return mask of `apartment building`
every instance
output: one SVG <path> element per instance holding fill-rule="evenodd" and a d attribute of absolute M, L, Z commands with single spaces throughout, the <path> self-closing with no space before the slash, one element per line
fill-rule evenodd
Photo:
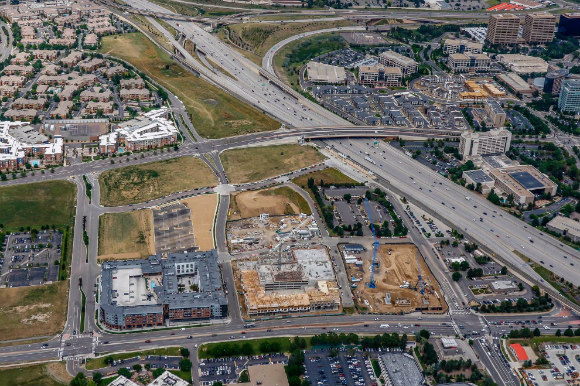
<path fill-rule="evenodd" d="M 120 89 L 119 94 L 121 100 L 126 101 L 132 101 L 130 100 L 139 101 L 146 101 L 151 99 L 150 91 L 145 88 L 140 89 L 136 88 L 134 89 Z"/>
<path fill-rule="evenodd" d="M 369 66 L 364 65 L 359 67 L 359 83 L 365 85 L 376 87 L 396 87 L 400 86 L 402 78 L 402 72 L 401 68 L 395 67 L 386 67 L 380 63 L 375 65 Z"/>
<path fill-rule="evenodd" d="M 562 83 L 560 94 L 558 101 L 558 107 L 561 111 L 566 112 L 571 112 L 580 113 L 580 79 L 565 79 Z"/>
<path fill-rule="evenodd" d="M 487 33 L 486 38 L 487 41 L 492 44 L 512 44 L 516 43 L 518 37 L 520 21 L 519 17 L 512 14 L 499 14 L 495 15 L 493 14 L 489 16 Z"/>
<path fill-rule="evenodd" d="M 546 43 L 550 42 L 554 39 L 554 35 L 556 24 L 556 18 L 554 15 L 547 13 L 537 13 L 533 14 L 526 14 L 524 23 L 523 34 L 522 36 L 526 43 Z"/>
<path fill-rule="evenodd" d="M 466 131 L 461 134 L 460 139 L 459 152 L 464 158 L 471 156 L 500 153 L 505 153 L 510 147 L 512 135 L 510 131 L 502 128 L 494 129 L 487 132 L 480 132 Z"/>
<path fill-rule="evenodd" d="M 456 73 L 461 72 L 468 72 L 485 71 L 489 70 L 491 63 L 491 59 L 485 54 L 475 54 L 455 53 L 449 55 L 449 59 L 448 64 L 452 71 Z"/>
<path fill-rule="evenodd" d="M 407 76 L 416 72 L 417 72 L 418 66 L 417 62 L 413 59 L 397 53 L 390 50 L 388 50 L 379 54 L 379 59 L 380 63 L 388 67 L 397 67 L 401 69 L 403 76 Z"/>
<path fill-rule="evenodd" d="M 443 49 L 443 53 L 447 55 L 458 53 L 470 53 L 475 54 L 482 53 L 483 44 L 478 42 L 473 42 L 469 40 L 463 39 L 448 39 L 444 41 Z"/>

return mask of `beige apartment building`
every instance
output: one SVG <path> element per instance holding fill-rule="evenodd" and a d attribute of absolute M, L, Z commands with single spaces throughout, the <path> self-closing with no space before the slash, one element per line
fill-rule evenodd
<path fill-rule="evenodd" d="M 556 24 L 556 18 L 554 15 L 547 13 L 536 13 L 534 14 L 527 14 L 525 17 L 525 21 L 523 31 L 523 38 L 528 43 L 546 43 L 550 42 L 554 39 L 554 35 Z"/>
<path fill-rule="evenodd" d="M 498 14 L 489 16 L 486 40 L 492 44 L 512 44 L 516 43 L 518 36 L 520 21 L 519 17 L 512 14 Z"/>

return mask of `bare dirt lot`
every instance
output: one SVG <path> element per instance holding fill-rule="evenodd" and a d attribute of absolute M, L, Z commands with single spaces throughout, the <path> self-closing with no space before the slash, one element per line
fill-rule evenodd
<path fill-rule="evenodd" d="M 131 259 L 144 258 L 155 253 L 154 245 L 153 226 L 153 218 L 152 211 L 147 209 L 122 213 L 107 213 L 101 216 L 99 230 L 99 260 L 126 259 Z"/>
<path fill-rule="evenodd" d="M 307 203 L 302 196 L 289 187 L 280 187 L 271 189 L 241 192 L 233 196 L 229 218 L 229 220 L 235 220 L 252 217 L 257 217 L 263 213 L 267 213 L 272 216 L 281 215 L 291 215 L 303 213 L 307 214 L 311 213 Z"/>
<path fill-rule="evenodd" d="M 205 194 L 180 201 L 190 208 L 193 225 L 195 241 L 201 251 L 206 251 L 214 248 L 213 233 L 214 218 L 218 199 L 218 194 Z"/>
<path fill-rule="evenodd" d="M 445 302 L 440 298 L 441 292 L 439 286 L 422 257 L 420 255 L 421 272 L 424 283 L 425 293 L 425 299 L 429 304 L 424 304 L 419 288 L 415 289 L 418 280 L 417 257 L 417 248 L 412 244 L 389 244 L 380 246 L 377 256 L 379 267 L 375 269 L 374 278 L 377 286 L 373 290 L 366 285 L 370 280 L 370 268 L 372 257 L 372 249 L 367 250 L 362 259 L 364 265 L 347 264 L 349 277 L 354 277 L 361 280 L 356 282 L 357 286 L 354 290 L 355 297 L 360 307 L 365 307 L 371 312 L 383 313 L 408 312 L 420 309 L 436 311 L 439 309 L 446 310 Z M 386 293 L 390 293 L 391 303 L 386 305 L 385 298 Z M 405 286 L 406 281 L 409 288 L 400 288 Z M 389 256 L 388 250 L 392 250 Z"/>
<path fill-rule="evenodd" d="M 53 335 L 62 330 L 66 317 L 67 304 L 68 280 L 56 283 L 39 286 L 0 289 L 0 341 L 27 338 L 37 336 L 46 336 Z"/>

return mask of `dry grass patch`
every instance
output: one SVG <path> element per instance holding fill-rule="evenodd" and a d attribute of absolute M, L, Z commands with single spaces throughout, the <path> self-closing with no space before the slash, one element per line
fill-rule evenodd
<path fill-rule="evenodd" d="M 181 201 L 184 204 L 191 210 L 191 217 L 193 226 L 195 242 L 201 251 L 207 251 L 214 248 L 213 231 L 214 220 L 218 199 L 218 194 L 206 194 L 186 199 Z"/>
<path fill-rule="evenodd" d="M 135 203 L 143 202 L 165 196 L 175 192 L 213 185 L 217 184 L 217 178 L 208 166 L 198 158 L 190 157 L 181 157 L 173 159 L 114 169 L 106 171 L 99 176 L 99 182 L 101 189 L 101 204 L 105 206 L 118 206 Z"/>
<path fill-rule="evenodd" d="M 125 60 L 180 98 L 184 103 L 199 134 L 209 138 L 219 138 L 253 132 L 272 130 L 279 128 L 281 124 L 262 112 L 240 101 L 219 88 L 212 85 L 195 76 L 179 65 L 141 33 L 128 33 L 130 34 L 103 36 L 100 52 L 121 58 Z"/>
<path fill-rule="evenodd" d="M 299 193 L 288 187 L 280 187 L 271 189 L 241 192 L 232 196 L 232 210 L 228 220 L 235 220 L 252 217 L 256 217 L 263 213 L 267 213 L 273 216 L 280 215 L 296 215 L 302 213 L 311 214 L 311 211 L 306 201 Z"/>
<path fill-rule="evenodd" d="M 23 339 L 38 336 L 54 335 L 62 331 L 66 319 L 68 292 L 68 280 L 46 285 L 31 287 L 24 287 L 0 289 L 0 340 L 6 340 Z"/>
<path fill-rule="evenodd" d="M 226 172 L 231 182 L 236 184 L 262 180 L 319 163 L 326 158 L 314 148 L 310 146 L 288 145 L 277 145 L 273 146 L 254 147 L 230 150 L 223 152 L 220 156 Z"/>
<path fill-rule="evenodd" d="M 52 362 L 54 363 L 41 364 L 26 366 L 15 368 L 0 369 L 0 386 L 41 386 L 63 386 L 68 385 L 72 377 L 66 373 L 65 362 Z"/>
<path fill-rule="evenodd" d="M 151 210 L 146 209 L 136 211 L 121 213 L 106 213 L 101 216 L 99 220 L 99 260 L 122 259 L 130 259 L 143 258 L 155 254 L 153 226 L 153 215 Z"/>

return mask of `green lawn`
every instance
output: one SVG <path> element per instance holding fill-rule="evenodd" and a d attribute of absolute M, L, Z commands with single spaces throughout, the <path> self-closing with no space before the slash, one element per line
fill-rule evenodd
<path fill-rule="evenodd" d="M 45 363 L 36 365 L 14 368 L 0 369 L 0 386 L 66 386 L 68 383 L 61 382 L 54 378 Z"/>
<path fill-rule="evenodd" d="M 326 184 L 335 184 L 339 185 L 352 184 L 360 184 L 360 183 L 344 174 L 340 170 L 333 168 L 327 168 L 322 170 L 313 172 L 296 178 L 291 181 L 298 185 L 306 189 L 309 178 L 313 178 L 317 186 L 321 180 Z"/>
<path fill-rule="evenodd" d="M 314 148 L 310 146 L 293 145 L 282 145 L 244 148 L 225 151 L 220 156 L 225 170 L 231 182 L 235 184 L 261 180 L 303 168 L 320 162 L 326 158 Z"/>
<path fill-rule="evenodd" d="M 46 182 L 3 187 L 0 188 L 0 223 L 8 230 L 29 226 L 39 228 L 45 225 L 54 225 L 59 226 L 72 224 L 72 219 L 74 215 L 76 196 L 76 185 L 66 181 L 50 181 Z"/>
<path fill-rule="evenodd" d="M 268 342 L 270 343 L 275 342 L 279 344 L 280 348 L 280 352 L 290 352 L 291 338 L 281 337 L 276 338 L 250 339 L 245 339 L 240 341 L 236 341 L 226 342 L 225 343 L 241 345 L 247 343 L 251 345 L 255 354 L 260 353 L 259 347 L 262 342 Z M 212 348 L 217 347 L 224 343 L 209 343 L 204 345 L 200 346 L 198 353 L 199 359 L 206 359 L 211 357 L 208 353 Z M 306 340 L 308 346 L 310 341 L 310 340 L 307 336 Z"/>
<path fill-rule="evenodd" d="M 219 138 L 253 132 L 273 130 L 280 127 L 280 123 L 222 90 L 200 79 L 184 69 L 141 33 L 132 33 L 121 35 L 103 36 L 100 52 L 121 58 L 130 63 L 142 72 L 180 98 L 184 103 L 199 134 L 208 138 Z"/>
<path fill-rule="evenodd" d="M 138 356 L 155 355 L 177 356 L 181 356 L 180 351 L 181 347 L 168 347 L 164 348 L 142 351 L 138 352 L 130 352 L 111 355 L 110 356 L 115 360 L 131 358 Z M 87 359 L 86 366 L 86 370 L 92 370 L 99 369 L 107 367 L 105 363 L 105 359 L 109 356 L 105 355 L 100 357 Z"/>

